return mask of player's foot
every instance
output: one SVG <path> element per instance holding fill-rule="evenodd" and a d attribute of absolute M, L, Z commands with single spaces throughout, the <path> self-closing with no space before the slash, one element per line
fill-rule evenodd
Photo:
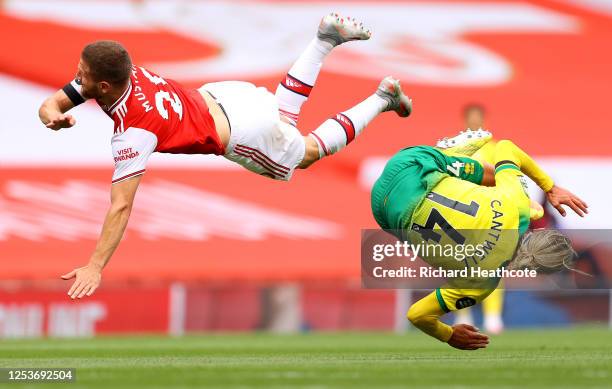
<path fill-rule="evenodd" d="M 492 133 L 482 129 L 475 130 L 468 129 L 460 132 L 457 136 L 449 138 L 445 138 L 437 142 L 436 147 L 443 149 L 447 152 L 469 156 L 473 155 L 478 150 L 485 144 L 492 139 Z"/>
<path fill-rule="evenodd" d="M 318 30 L 317 37 L 322 40 L 336 46 L 348 41 L 359 40 L 368 40 L 371 36 L 371 32 L 363 26 L 363 23 L 353 18 L 343 16 L 336 13 L 330 13 L 322 18 Z"/>
<path fill-rule="evenodd" d="M 412 100 L 407 96 L 403 92 L 399 81 L 387 75 L 380 83 L 376 92 L 377 95 L 387 101 L 387 108 L 383 111 L 394 111 L 401 117 L 405 117 L 409 116 L 412 110 Z"/>

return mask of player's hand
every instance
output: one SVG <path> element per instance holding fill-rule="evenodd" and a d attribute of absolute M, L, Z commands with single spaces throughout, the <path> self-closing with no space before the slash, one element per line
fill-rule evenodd
<path fill-rule="evenodd" d="M 76 120 L 72 115 L 66 114 L 59 114 L 54 117 L 52 117 L 50 121 L 46 125 L 47 128 L 57 131 L 63 128 L 70 128 L 76 124 Z"/>
<path fill-rule="evenodd" d="M 76 279 L 69 291 L 68 294 L 72 299 L 79 298 L 79 299 L 85 296 L 91 296 L 101 283 L 101 270 L 91 265 L 89 265 L 76 269 L 66 274 L 61 276 L 62 279 L 67 280 L 74 278 Z"/>
<path fill-rule="evenodd" d="M 465 350 L 475 350 L 480 348 L 484 348 L 489 344 L 489 339 L 487 335 L 480 333 L 476 327 L 466 324 L 459 324 L 452 326 L 453 332 L 451 337 L 447 343 L 454 348 Z"/>
<path fill-rule="evenodd" d="M 562 205 L 568 206 L 577 214 L 582 217 L 588 213 L 588 206 L 585 202 L 569 191 L 565 189 L 555 185 L 550 191 L 546 193 L 546 197 L 548 201 L 562 216 L 566 217 L 566 212 Z"/>

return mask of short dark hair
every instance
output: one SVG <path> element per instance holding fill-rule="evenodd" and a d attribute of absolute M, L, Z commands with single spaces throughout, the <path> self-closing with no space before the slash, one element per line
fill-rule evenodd
<path fill-rule="evenodd" d="M 106 81 L 114 85 L 124 84 L 129 78 L 132 68 L 132 63 L 129 55 L 127 51 L 119 42 L 104 40 L 93 42 L 86 45 L 81 54 L 81 58 L 89 67 L 93 78 L 97 81 Z"/>

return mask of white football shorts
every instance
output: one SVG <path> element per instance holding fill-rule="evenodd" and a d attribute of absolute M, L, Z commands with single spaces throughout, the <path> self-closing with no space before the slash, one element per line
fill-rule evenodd
<path fill-rule="evenodd" d="M 229 121 L 231 133 L 229 142 L 224 157 L 258 174 L 279 180 L 289 180 L 296 168 L 304 158 L 305 150 L 305 143 L 303 137 L 297 128 L 280 120 L 279 107 L 275 96 L 265 88 L 256 86 L 248 82 L 232 81 L 205 84 L 200 88 L 210 93 L 222 107 Z"/>

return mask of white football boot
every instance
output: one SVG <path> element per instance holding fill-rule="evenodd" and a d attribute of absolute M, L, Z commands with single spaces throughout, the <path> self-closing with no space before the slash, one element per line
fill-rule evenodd
<path fill-rule="evenodd" d="M 339 45 L 346 42 L 356 40 L 368 40 L 371 36 L 371 32 L 363 26 L 363 23 L 353 18 L 343 16 L 336 13 L 330 13 L 322 18 L 318 30 L 317 37 L 321 40 L 325 41 L 335 46 Z"/>
<path fill-rule="evenodd" d="M 449 153 L 456 154 L 460 154 L 468 156 L 472 155 L 484 145 L 491 140 L 493 136 L 491 132 L 481 129 L 476 130 L 466 129 L 465 131 L 461 131 L 458 135 L 450 138 L 445 138 L 437 142 L 436 147 L 442 149 L 443 149 Z"/>
<path fill-rule="evenodd" d="M 407 96 L 403 92 L 399 81 L 387 75 L 380 83 L 376 92 L 377 95 L 387 101 L 387 106 L 384 111 L 394 111 L 401 117 L 406 117 L 410 115 L 412 111 L 412 100 Z"/>

